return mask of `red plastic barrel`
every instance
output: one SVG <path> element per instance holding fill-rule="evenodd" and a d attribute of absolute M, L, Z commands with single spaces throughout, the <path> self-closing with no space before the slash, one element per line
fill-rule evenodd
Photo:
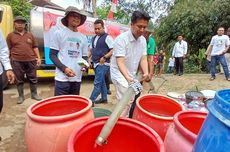
<path fill-rule="evenodd" d="M 75 128 L 81 125 L 85 122 L 90 120 L 94 118 L 93 110 L 91 110 L 92 102 L 88 99 L 80 96 L 70 95 L 65 95 L 63 96 L 58 96 L 45 99 L 40 102 L 34 104 L 30 106 L 27 110 L 27 119 L 25 129 L 25 138 L 28 152 L 62 152 L 66 151 L 67 145 L 68 140 L 71 133 Z"/>
<path fill-rule="evenodd" d="M 165 152 L 163 142 L 160 137 L 156 132 L 146 125 L 140 122 L 127 118 L 120 118 L 117 122 L 111 133 L 108 138 L 106 143 L 104 145 L 100 146 L 95 143 L 96 139 L 105 123 L 109 117 L 101 117 L 93 120 L 85 124 L 80 128 L 74 131 L 71 136 L 68 143 L 68 152 L 151 152 Z"/>
<path fill-rule="evenodd" d="M 163 95 L 153 94 L 148 94 L 150 95 L 145 95 L 138 98 L 136 104 L 135 110 L 134 111 L 133 118 L 146 124 L 155 130 L 161 137 L 164 141 L 165 135 L 169 126 L 173 121 L 173 118 L 174 114 L 178 112 L 183 110 L 183 109 L 182 105 L 177 102 L 177 101 L 173 99 Z"/>
<path fill-rule="evenodd" d="M 173 123 L 168 129 L 164 140 L 166 152 L 191 152 L 199 131 L 207 115 L 208 114 L 204 112 L 192 111 L 182 111 L 177 113 L 176 113 L 173 120 Z"/>

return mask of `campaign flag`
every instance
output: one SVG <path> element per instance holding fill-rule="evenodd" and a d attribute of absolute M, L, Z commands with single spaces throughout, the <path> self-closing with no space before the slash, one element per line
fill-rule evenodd
<path fill-rule="evenodd" d="M 113 20 L 113 13 L 116 13 L 117 11 L 116 7 L 118 2 L 118 0 L 112 0 L 112 2 L 111 7 L 109 11 L 107 19 L 108 17 L 109 20 Z"/>

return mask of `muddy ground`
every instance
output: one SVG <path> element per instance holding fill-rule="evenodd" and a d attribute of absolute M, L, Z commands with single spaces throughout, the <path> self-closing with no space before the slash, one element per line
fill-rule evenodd
<path fill-rule="evenodd" d="M 26 109 L 32 104 L 37 101 L 30 99 L 30 93 L 28 87 L 28 83 L 25 86 L 25 94 L 26 99 L 24 103 L 20 105 L 16 105 L 17 99 L 17 94 L 15 86 L 9 86 L 7 90 L 4 91 L 4 107 L 3 111 L 0 115 L 0 134 L 1 138 L 0 145 L 0 152 L 26 152 L 26 145 L 24 139 L 24 131 L 25 123 Z M 171 74 L 169 75 L 164 75 L 167 81 L 159 88 L 164 80 L 160 78 L 155 77 L 152 81 L 155 87 L 159 94 L 165 95 L 169 92 L 173 92 L 184 93 L 187 91 L 196 89 L 196 86 L 200 90 L 207 90 L 205 89 L 214 90 L 218 90 L 230 87 L 230 82 L 226 81 L 223 75 L 217 75 L 217 79 L 213 81 L 209 81 L 209 74 L 192 74 L 180 76 L 171 75 Z M 38 90 L 39 94 L 43 99 L 49 97 L 53 96 L 53 91 L 54 83 L 52 78 L 48 80 L 43 80 L 39 82 Z M 81 91 L 81 96 L 89 97 L 91 93 L 93 86 L 93 77 L 87 77 L 83 79 Z M 111 110 L 113 109 L 116 102 L 115 91 L 113 85 L 111 87 L 112 95 L 109 96 L 109 103 L 105 105 L 98 105 L 96 106 L 107 108 Z M 144 90 L 143 95 L 148 93 L 150 88 L 149 84 L 144 84 Z"/>

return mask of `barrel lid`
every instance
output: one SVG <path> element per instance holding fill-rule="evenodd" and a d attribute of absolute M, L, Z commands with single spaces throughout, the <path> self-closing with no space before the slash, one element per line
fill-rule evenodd
<path fill-rule="evenodd" d="M 201 90 L 200 92 L 203 94 L 206 99 L 213 99 L 215 95 L 216 91 L 212 90 Z"/>
<path fill-rule="evenodd" d="M 208 103 L 208 110 L 217 118 L 222 122 L 228 126 L 229 128 L 230 126 L 230 89 L 225 89 L 227 90 L 221 90 L 216 92 L 214 99 Z"/>

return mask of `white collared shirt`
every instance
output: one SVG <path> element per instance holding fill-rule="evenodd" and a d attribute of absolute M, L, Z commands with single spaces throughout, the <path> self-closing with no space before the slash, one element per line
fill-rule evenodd
<path fill-rule="evenodd" d="M 5 70 L 7 70 L 12 69 L 9 58 L 9 50 L 7 46 L 6 42 L 1 31 L 0 32 L 0 74 L 4 73 L 3 72 L 3 69 L 2 65 L 4 66 Z"/>
<path fill-rule="evenodd" d="M 142 55 L 143 56 L 147 54 L 147 46 L 145 38 L 142 36 L 140 37 L 136 40 L 133 35 L 130 29 L 128 31 L 121 34 L 116 38 L 114 43 L 113 54 L 111 60 L 110 70 L 111 74 L 111 78 L 115 80 L 125 87 L 128 87 L 128 83 L 127 81 L 120 71 L 117 64 L 116 57 L 124 57 L 125 59 L 125 65 L 129 76 L 135 78 Z"/>
<path fill-rule="evenodd" d="M 183 40 L 181 42 L 177 41 L 179 42 L 175 42 L 177 43 L 175 44 L 173 49 L 172 56 L 177 57 L 182 57 L 187 54 L 187 42 Z"/>

